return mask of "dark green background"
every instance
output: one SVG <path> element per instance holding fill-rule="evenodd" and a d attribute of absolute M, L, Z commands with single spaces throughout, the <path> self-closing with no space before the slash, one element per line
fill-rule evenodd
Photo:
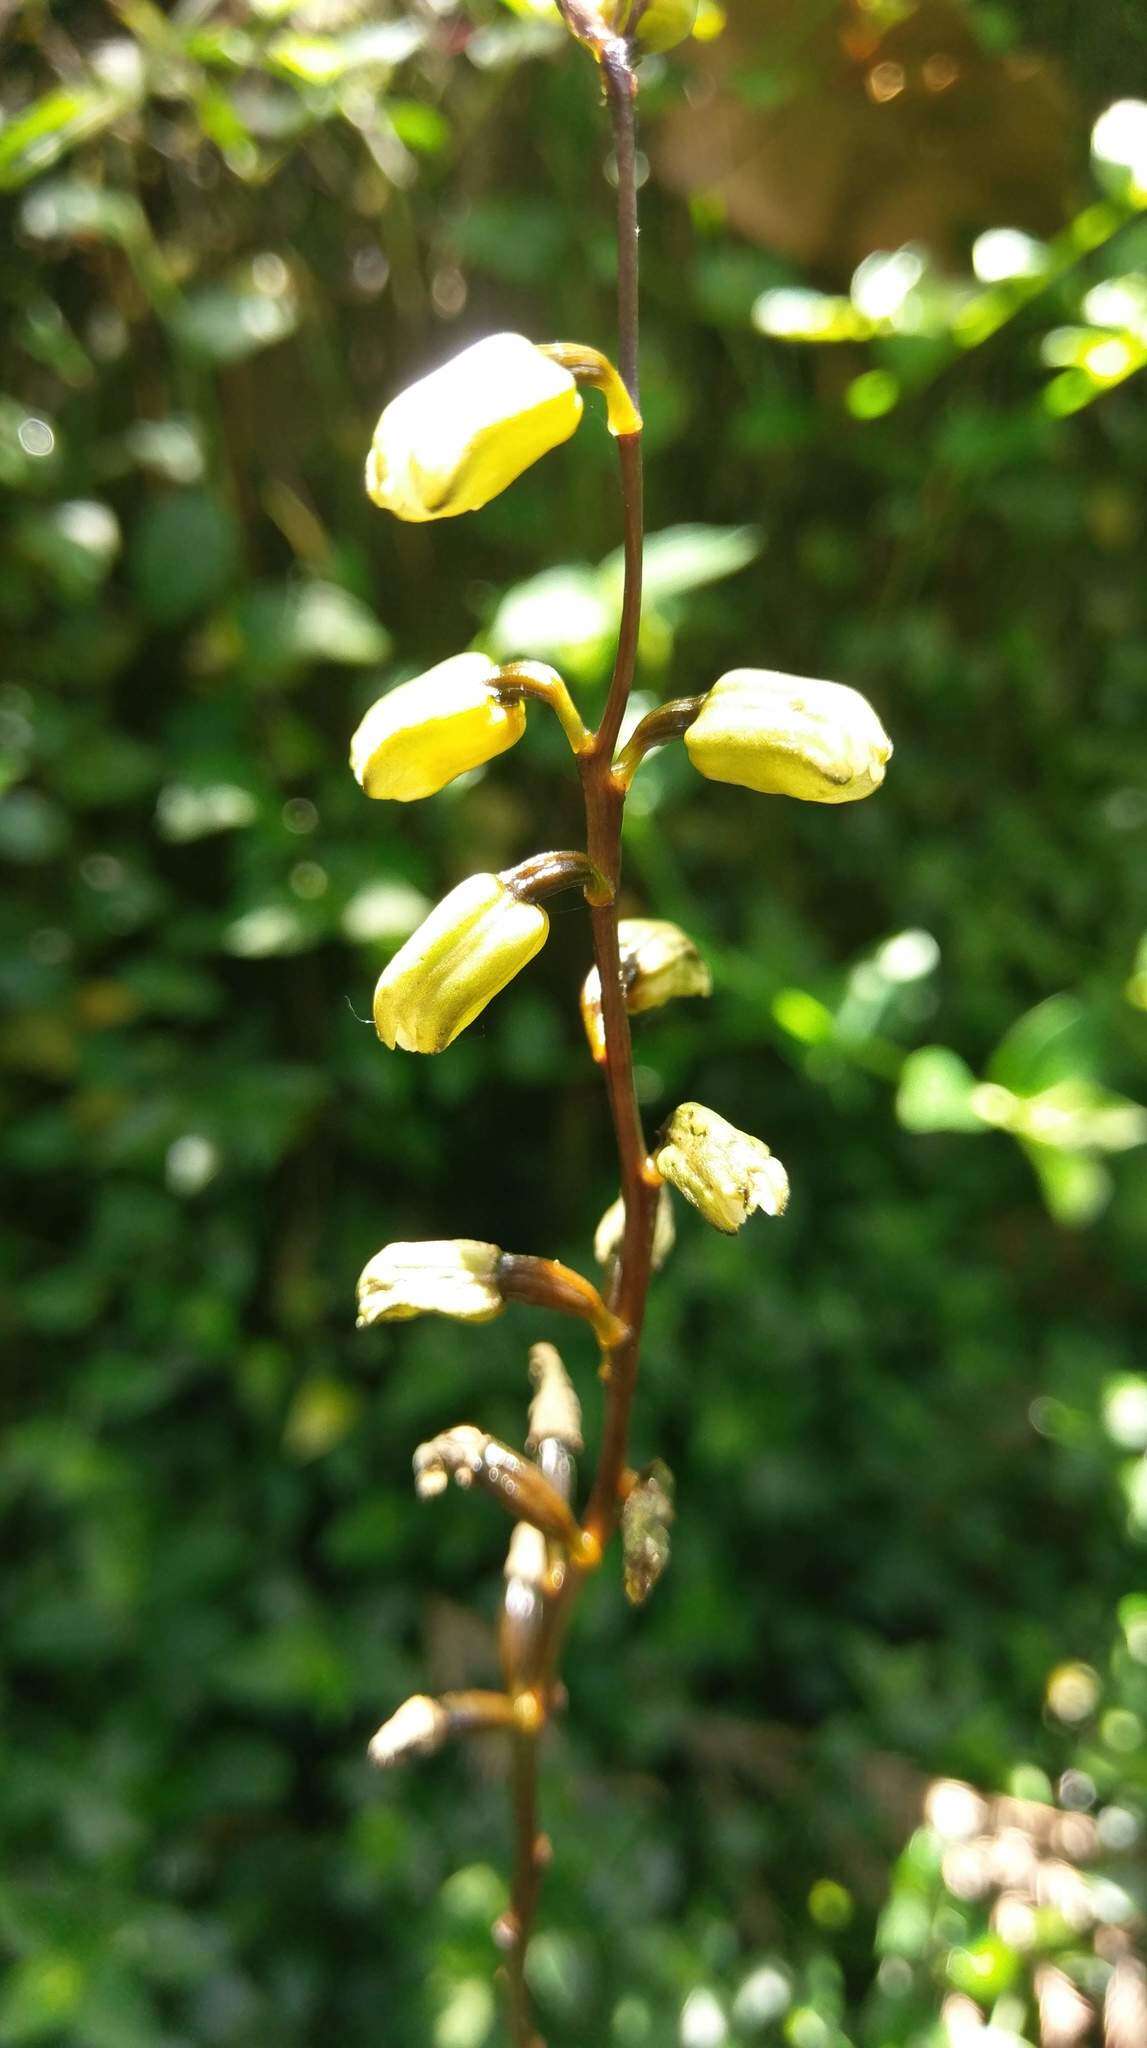
<path fill-rule="evenodd" d="M 542 571 L 569 570 L 541 610 L 551 641 L 614 586 L 586 573 L 618 545 L 611 447 L 599 417 L 479 518 L 401 529 L 367 504 L 359 478 L 375 415 L 400 382 L 496 327 L 612 345 L 608 146 L 588 59 L 509 14 L 416 14 L 363 56 L 363 9 L 17 7 L 6 28 L 0 407 L 4 1138 L 3 1710 L 0 2040 L 85 2048 L 478 2047 L 493 2039 L 488 1932 L 508 1855 L 502 1756 L 481 1747 L 380 1782 L 363 1760 L 369 1733 L 409 1691 L 488 1681 L 505 1527 L 489 1502 L 413 1500 L 408 1461 L 417 1441 L 462 1418 L 520 1438 L 535 1316 L 354 1334 L 354 1277 L 389 1237 L 469 1235 L 587 1265 L 594 1222 L 615 1192 L 606 1110 L 576 1023 L 586 922 L 563 902 L 544 955 L 441 1060 L 386 1053 L 367 1022 L 373 978 L 426 899 L 579 831 L 568 756 L 543 719 L 482 778 L 417 807 L 368 805 L 344 767 L 348 734 L 379 688 L 496 633 L 505 595 Z M 1147 1782 L 1142 1745 L 1105 1739 L 1103 1709 L 1147 1707 L 1115 1610 L 1141 1576 L 1145 1151 L 1025 1154 L 1005 1133 L 908 1129 L 896 1113 L 902 1055 L 935 1044 L 1024 1097 L 1069 1081 L 1091 1107 L 1144 1092 L 1147 590 L 1143 570 L 1144 382 L 1132 378 L 1064 420 L 1047 411 L 1040 342 L 1101 278 L 1147 267 L 1136 222 L 976 349 L 901 339 L 821 350 L 765 340 L 749 319 L 758 292 L 792 282 L 847 292 L 853 201 L 899 176 L 928 213 L 938 159 L 917 140 L 893 169 L 861 150 L 803 244 L 784 257 L 737 235 L 711 189 L 685 194 L 659 143 L 711 104 L 695 84 L 722 44 L 653 70 L 643 239 L 649 531 L 694 525 L 646 625 L 639 685 L 653 697 L 697 691 L 735 663 L 840 677 L 872 697 L 897 745 L 877 800 L 835 812 L 702 784 L 673 752 L 643 775 L 627 845 L 627 907 L 680 919 L 715 966 L 715 996 L 641 1021 L 637 1053 L 649 1121 L 691 1096 L 769 1140 L 794 1183 L 790 1213 L 724 1241 L 679 1206 L 679 1245 L 654 1292 L 634 1450 L 672 1465 L 680 1504 L 671 1571 L 646 1611 L 627 1612 L 612 1562 L 581 1605 L 568 1653 L 569 1715 L 546 1749 L 544 1812 L 557 1846 L 533 1965 L 552 2048 L 676 2041 L 682 2000 L 703 1986 L 725 2001 L 770 1958 L 793 2003 L 756 2037 L 808 2048 L 933 2043 L 952 1952 L 983 1931 L 972 1911 L 881 1942 L 912 1967 L 874 1992 L 874 1927 L 931 1774 L 1050 1793 L 1068 1763 L 1134 1813 Z M 985 196 L 977 217 L 945 213 L 943 262 L 964 278 L 974 235 L 995 224 L 1052 234 L 1097 198 L 1087 133 L 1112 96 L 1147 89 L 1142 23 L 1108 0 L 1098 7 L 934 9 L 936 38 L 968 38 L 955 149 L 973 154 Z M 734 9 L 723 90 L 828 134 L 866 101 L 865 67 L 836 40 L 850 10 Z M 995 210 L 994 154 L 1034 31 L 1060 97 L 1028 164 L 1024 218 Z M 1104 1674 L 1098 1715 L 1071 1730 L 1044 1707 L 1049 1672 L 1075 1658 Z M 593 632 L 563 658 L 588 715 L 599 701 L 607 648 Z M 852 416 L 850 384 L 876 366 L 907 394 L 879 419 Z M 566 1353 L 596 1429 L 592 1350 L 575 1330 Z M 931 934 L 900 981 L 879 948 L 904 930 Z M 1023 1965 L 1011 2025 L 1034 2028 Z M 934 35 L 927 9 L 891 33 Z"/>

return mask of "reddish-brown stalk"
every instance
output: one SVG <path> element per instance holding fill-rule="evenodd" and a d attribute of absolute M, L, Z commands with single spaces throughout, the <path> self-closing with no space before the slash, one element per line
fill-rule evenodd
<path fill-rule="evenodd" d="M 602 1444 L 583 1524 L 589 1541 L 580 1559 L 571 1559 L 546 1606 L 538 1664 L 537 1712 L 513 1734 L 514 1868 L 509 1912 L 502 1923 L 511 2038 L 515 2048 L 543 2048 L 532 2021 L 524 1968 L 547 1846 L 537 1827 L 537 1741 L 555 1695 L 559 1655 L 571 1609 L 587 1571 L 609 1542 L 618 1521 L 652 1252 L 659 1179 L 648 1158 L 635 1087 L 630 1025 L 621 974 L 617 903 L 621 872 L 621 831 L 626 785 L 613 771 L 613 758 L 634 678 L 641 605 L 643 534 L 642 446 L 640 433 L 618 438 L 624 529 L 624 589 L 617 650 L 606 705 L 597 730 L 579 752 L 589 860 L 603 884 L 588 890 L 595 959 L 599 975 L 606 1056 L 603 1068 L 618 1155 L 626 1222 L 609 1304 L 626 1328 L 626 1336 L 607 1354 Z M 635 107 L 637 84 L 626 44 L 612 40 L 597 52 L 612 123 L 618 194 L 618 324 L 620 373 L 638 407 L 638 244 Z"/>

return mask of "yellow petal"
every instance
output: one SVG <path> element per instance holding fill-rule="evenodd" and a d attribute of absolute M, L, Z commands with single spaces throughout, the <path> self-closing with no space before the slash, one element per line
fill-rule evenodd
<path fill-rule="evenodd" d="M 524 703 L 502 704 L 493 685 L 501 670 L 481 653 L 467 653 L 452 658 L 382 696 L 366 713 L 351 742 L 351 767 L 368 796 L 408 802 L 438 792 L 457 776 L 488 762 L 516 743 L 526 728 L 526 711 Z"/>
<path fill-rule="evenodd" d="M 479 509 L 514 481 L 527 467 L 575 433 L 584 407 L 573 376 L 520 334 L 499 334 L 480 341 L 400 394 L 385 409 L 376 428 L 366 468 L 366 488 L 373 501 L 404 520 L 420 522 Z"/>
<path fill-rule="evenodd" d="M 470 1239 L 387 1244 L 368 1262 L 358 1280 L 358 1321 L 360 1328 L 377 1322 L 404 1321 L 420 1314 L 433 1313 L 468 1322 L 483 1322 L 499 1314 L 503 1305 L 496 1278 L 501 1253 L 498 1247 Z"/>
<path fill-rule="evenodd" d="M 683 735 L 693 765 L 707 778 L 736 784 L 764 793 L 788 795 L 809 801 L 840 804 L 870 795 L 882 782 L 893 747 L 875 712 L 860 693 L 842 684 L 753 669 L 738 669 L 723 675 L 706 696 L 700 714 Z"/>
<path fill-rule="evenodd" d="M 548 936 L 549 918 L 541 906 L 520 901 L 498 875 L 480 874 L 468 878 L 442 900 L 394 956 L 376 986 L 373 1011 L 377 1034 L 387 1045 L 430 1054 L 445 1049 L 540 949 Z"/>

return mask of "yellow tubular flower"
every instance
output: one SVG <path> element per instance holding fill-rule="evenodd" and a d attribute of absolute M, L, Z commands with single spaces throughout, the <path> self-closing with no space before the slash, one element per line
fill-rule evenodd
<path fill-rule="evenodd" d="M 468 1322 L 485 1322 L 501 1312 L 503 1303 L 496 1276 L 502 1254 L 499 1248 L 476 1240 L 400 1242 L 385 1246 L 368 1262 L 358 1281 L 358 1327 L 366 1327 L 378 1322 L 403 1321 L 426 1312 Z"/>
<path fill-rule="evenodd" d="M 698 1103 L 684 1103 L 676 1109 L 660 1137 L 653 1159 L 658 1172 L 690 1201 L 707 1220 L 726 1233 L 736 1232 L 755 1210 L 773 1216 L 782 1214 L 789 1200 L 789 1182 L 784 1168 L 764 1144 Z"/>
<path fill-rule="evenodd" d="M 374 1023 L 380 1039 L 390 1047 L 430 1054 L 444 1050 L 544 945 L 550 922 L 543 907 L 520 900 L 502 878 L 493 874 L 477 874 L 462 882 L 441 901 L 394 956 L 377 983 L 373 1006 Z"/>
<path fill-rule="evenodd" d="M 893 747 L 873 709 L 858 692 L 844 685 L 754 669 L 737 669 L 721 677 L 706 696 L 700 714 L 684 733 L 684 742 L 694 766 L 709 779 L 737 784 L 762 793 L 781 794 L 823 803 L 841 803 L 868 796 L 881 784 Z"/>
<path fill-rule="evenodd" d="M 516 743 L 526 729 L 525 703 L 502 704 L 494 686 L 501 670 L 481 653 L 465 653 L 444 661 L 418 677 L 388 692 L 367 711 L 352 739 L 350 759 L 354 775 L 368 796 L 406 802 L 436 793 L 456 777 L 491 760 Z"/>
<path fill-rule="evenodd" d="M 374 502 L 403 520 L 417 522 L 454 516 L 481 508 L 542 456 L 572 436 L 582 416 L 583 401 L 573 375 L 523 336 L 506 332 L 482 340 L 402 392 L 382 411 L 366 464 L 366 490 Z"/>

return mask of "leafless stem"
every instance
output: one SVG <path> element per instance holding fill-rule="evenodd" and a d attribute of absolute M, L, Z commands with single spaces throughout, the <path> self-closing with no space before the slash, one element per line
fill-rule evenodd
<path fill-rule="evenodd" d="M 648 1156 L 635 1089 L 631 1035 L 620 961 L 617 901 L 622 861 L 621 834 L 626 785 L 613 771 L 612 760 L 634 679 L 641 605 L 643 518 L 642 446 L 640 433 L 618 436 L 624 534 L 624 586 L 618 645 L 606 704 L 598 730 L 578 752 L 586 819 L 588 858 L 605 887 L 589 891 L 594 952 L 599 975 L 606 1056 L 603 1068 L 618 1153 L 625 1226 L 609 1304 L 626 1334 L 603 1358 L 606 1402 L 601 1451 L 583 1526 L 590 1541 L 569 1564 L 546 1609 L 540 1658 L 540 1696 L 545 1709 L 552 1703 L 560 1651 L 573 1602 L 599 1548 L 604 1549 L 617 1525 L 638 1366 L 640 1338 L 652 1264 L 652 1244 L 659 1181 Z M 636 407 L 638 403 L 638 244 L 635 104 L 637 84 L 624 43 L 611 42 L 598 53 L 613 133 L 617 174 L 619 369 Z M 510 2033 L 514 2048 L 543 2048 L 532 2023 L 524 1973 L 527 1947 L 538 1895 L 541 1867 L 537 1815 L 537 1736 L 533 1731 L 513 1737 L 514 1869 L 510 1908 L 505 1922 Z"/>

